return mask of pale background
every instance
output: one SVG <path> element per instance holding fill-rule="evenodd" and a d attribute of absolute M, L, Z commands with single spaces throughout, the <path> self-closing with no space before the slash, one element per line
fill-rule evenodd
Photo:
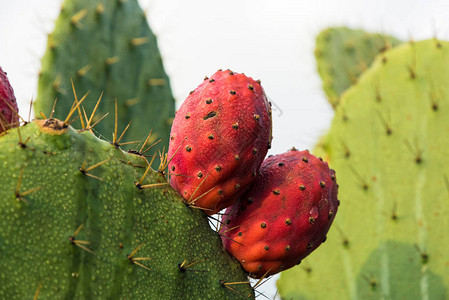
<path fill-rule="evenodd" d="M 294 146 L 300 149 L 312 148 L 320 136 L 325 133 L 334 114 L 323 94 L 313 55 L 314 40 L 319 31 L 328 26 L 343 25 L 391 34 L 405 40 L 412 38 L 416 40 L 431 38 L 449 39 L 449 1 L 441 0 L 381 0 L 371 1 L 349 0 L 225 0 L 219 1 L 207 0 L 140 0 L 141 5 L 147 13 L 151 27 L 157 36 L 165 67 L 171 79 L 173 92 L 179 106 L 189 92 L 200 83 L 205 75 L 211 76 L 218 68 L 230 69 L 247 74 L 255 79 L 261 79 L 266 92 L 277 108 L 274 112 L 273 144 L 270 154 L 281 153 Z M 46 43 L 46 34 L 51 31 L 62 0 L 0 0 L 0 66 L 7 72 L 19 103 L 19 110 L 25 118 L 28 114 L 29 101 L 36 96 L 37 76 L 40 66 L 40 59 L 44 52 Z M 259 295 L 258 299 L 274 299 L 276 292 L 276 275 L 257 290 L 265 295 Z"/>

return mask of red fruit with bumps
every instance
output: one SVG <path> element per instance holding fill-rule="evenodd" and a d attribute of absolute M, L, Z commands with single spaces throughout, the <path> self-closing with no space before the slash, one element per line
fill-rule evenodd
<path fill-rule="evenodd" d="M 7 77 L 7 75 L 0 66 L 0 133 L 5 131 L 12 127 L 15 127 L 19 125 L 18 109 L 13 89 L 12 88 Z"/>
<path fill-rule="evenodd" d="M 269 157 L 263 163 L 260 170 L 260 174 L 250 188 L 235 205 L 227 209 L 223 221 L 223 225 L 220 230 L 223 244 L 228 252 L 240 261 L 245 270 L 254 278 L 260 278 L 265 275 L 269 276 L 291 267 L 297 264 L 325 241 L 327 233 L 335 217 L 339 203 L 337 196 L 338 185 L 335 180 L 335 172 L 329 168 L 327 163 L 305 151 L 292 150 L 286 153 Z"/>
<path fill-rule="evenodd" d="M 188 204 L 204 209 L 207 214 L 211 215 L 233 204 L 236 198 L 243 193 L 253 181 L 270 146 L 271 140 L 271 111 L 269 103 L 260 82 L 244 75 L 233 72 L 229 70 L 223 71 L 219 70 L 209 78 L 207 77 L 187 98 L 177 112 L 172 126 L 169 146 L 168 157 L 172 159 L 169 165 L 171 186 L 181 194 Z"/>

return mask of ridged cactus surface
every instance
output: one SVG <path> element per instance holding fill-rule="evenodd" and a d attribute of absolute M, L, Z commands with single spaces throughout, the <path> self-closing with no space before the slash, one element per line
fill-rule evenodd
<path fill-rule="evenodd" d="M 163 144 L 167 145 L 171 122 L 174 115 L 174 102 L 168 78 L 164 70 L 156 39 L 148 25 L 145 14 L 138 4 L 137 0 L 65 0 L 53 31 L 48 37 L 47 49 L 42 61 L 42 69 L 40 73 L 38 85 L 38 94 L 35 105 L 35 115 L 40 118 L 40 111 L 49 116 L 56 98 L 57 100 L 54 117 L 63 118 L 69 112 L 73 102 L 71 79 L 80 98 L 88 92 L 96 98 L 103 92 L 103 97 L 96 114 L 99 118 L 107 113 L 113 114 L 115 102 L 117 99 L 119 115 L 119 130 L 122 130 L 132 119 L 132 123 L 127 134 L 128 141 L 138 141 L 152 129 L 154 139 L 164 138 Z M 94 128 L 98 132 L 110 140 L 110 129 L 114 124 L 114 116 L 108 116 Z M 85 111 L 92 111 L 94 103 L 85 104 Z M 80 123 L 76 120 L 75 125 L 80 128 Z"/>
<path fill-rule="evenodd" d="M 449 155 L 447 135 L 449 131 L 449 42 L 433 40 L 403 44 L 382 54 L 362 76 L 357 84 L 344 93 L 324 145 L 331 165 L 338 174 L 340 206 L 339 214 L 325 244 L 299 266 L 282 273 L 278 285 L 282 299 L 449 299 L 449 217 Z"/>
<path fill-rule="evenodd" d="M 357 29 L 352 29 L 345 27 L 331 27 L 321 32 L 317 37 L 316 42 L 315 55 L 317 62 L 318 72 L 322 80 L 324 90 L 329 101 L 334 106 L 338 105 L 340 97 L 344 91 L 357 81 L 361 73 L 368 68 L 379 53 L 388 49 L 401 43 L 398 39 L 390 36 L 375 33 L 371 33 Z"/>
<path fill-rule="evenodd" d="M 152 169 L 143 177 L 149 164 L 143 156 L 127 153 L 108 143 L 97 138 L 89 131 L 77 131 L 60 121 L 50 119 L 38 121 L 10 130 L 0 138 L 0 299 L 226 299 L 253 298 L 254 294 L 249 284 L 228 284 L 247 281 L 246 274 L 238 263 L 229 256 L 222 247 L 219 235 L 211 230 L 204 212 L 187 206 L 176 192 L 167 185 L 164 176 Z"/>

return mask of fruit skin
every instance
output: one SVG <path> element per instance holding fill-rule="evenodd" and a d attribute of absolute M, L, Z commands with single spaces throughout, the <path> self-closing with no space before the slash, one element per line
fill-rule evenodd
<path fill-rule="evenodd" d="M 13 89 L 10 84 L 6 74 L 0 66 L 0 133 L 1 133 L 12 127 L 15 127 L 19 125 L 18 107 L 17 104 Z"/>
<path fill-rule="evenodd" d="M 307 152 L 293 149 L 286 153 L 268 157 L 261 166 L 260 174 L 250 188 L 235 205 L 226 210 L 223 225 L 220 231 L 223 244 L 227 251 L 242 263 L 245 270 L 249 272 L 251 277 L 260 278 L 266 274 L 271 275 L 292 267 L 297 264 L 319 246 L 326 239 L 326 235 L 335 217 L 339 203 L 337 199 L 338 186 L 335 179 L 335 172 L 329 168 L 327 163 Z"/>
<path fill-rule="evenodd" d="M 180 193 L 187 202 L 204 209 L 208 214 L 212 214 L 231 205 L 238 196 L 243 193 L 254 179 L 264 158 L 270 146 L 272 137 L 271 132 L 272 128 L 270 104 L 260 83 L 247 76 L 230 71 L 219 70 L 210 78 L 206 78 L 187 98 L 176 113 L 171 132 L 168 157 L 172 159 L 169 165 L 171 176 L 170 183 L 172 187 Z"/>
<path fill-rule="evenodd" d="M 0 299 L 188 299 L 254 299 L 254 293 L 249 283 L 232 286 L 232 291 L 221 283 L 247 281 L 246 273 L 239 264 L 224 251 L 219 235 L 211 229 L 203 212 L 186 206 L 177 192 L 167 185 L 151 188 L 139 188 L 136 184 L 142 177 L 148 164 L 145 157 L 127 153 L 105 141 L 99 139 L 88 131 L 78 131 L 58 120 L 50 119 L 33 121 L 0 137 Z M 141 184 L 166 183 L 166 179 L 157 172 L 150 170 Z M 134 252 L 135 262 L 128 257 Z M 87 170 L 100 162 L 104 163 L 92 169 Z"/>

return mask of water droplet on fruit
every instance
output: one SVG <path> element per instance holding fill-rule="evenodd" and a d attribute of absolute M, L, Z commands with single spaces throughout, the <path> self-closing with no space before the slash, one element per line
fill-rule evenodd
<path fill-rule="evenodd" d="M 310 211 L 310 217 L 315 218 L 313 219 L 317 219 L 319 215 L 318 211 L 318 207 L 316 206 L 314 206 Z"/>

